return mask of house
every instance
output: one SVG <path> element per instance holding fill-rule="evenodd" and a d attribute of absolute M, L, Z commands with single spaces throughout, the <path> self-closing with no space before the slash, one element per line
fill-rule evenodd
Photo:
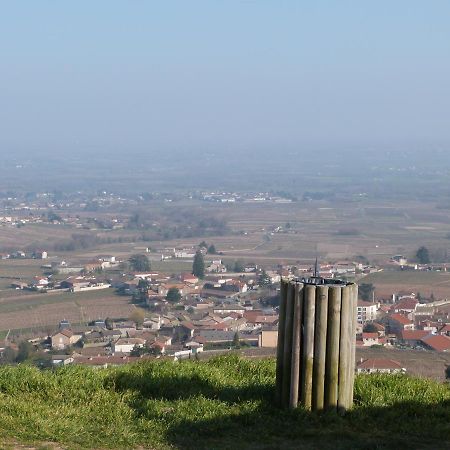
<path fill-rule="evenodd" d="M 190 273 L 182 273 L 180 276 L 180 281 L 181 279 L 182 283 L 194 284 L 198 283 L 199 279 L 199 278 L 194 275 Z"/>
<path fill-rule="evenodd" d="M 406 345 L 414 346 L 421 345 L 422 341 L 422 339 L 430 334 L 430 332 L 426 330 L 402 330 L 401 333 L 400 337 L 403 343 L 408 344 Z"/>
<path fill-rule="evenodd" d="M 441 352 L 446 352 L 450 350 L 450 338 L 446 336 L 442 335 L 429 335 L 421 339 L 421 341 L 424 345 L 426 347 L 434 351 Z"/>
<path fill-rule="evenodd" d="M 401 266 L 405 266 L 407 263 L 407 259 L 405 256 L 401 255 L 396 255 L 391 258 L 391 261 Z"/>
<path fill-rule="evenodd" d="M 401 314 L 392 314 L 385 318 L 389 326 L 390 333 L 394 333 L 395 334 L 400 335 L 403 330 L 414 330 L 414 323 L 410 321 L 407 317 Z"/>
<path fill-rule="evenodd" d="M 51 343 L 52 349 L 57 349 L 59 350 L 64 349 L 78 342 L 82 338 L 82 334 L 74 334 L 72 330 L 68 329 L 62 329 L 51 336 Z"/>
<path fill-rule="evenodd" d="M 258 337 L 258 347 L 275 348 L 277 347 L 278 331 L 277 329 L 262 329 L 259 334 Z"/>
<path fill-rule="evenodd" d="M 410 318 L 412 318 L 412 313 L 414 313 L 416 306 L 419 302 L 413 297 L 403 297 L 399 302 L 395 304 L 391 307 L 391 311 L 394 313 L 398 313 L 406 315 Z"/>
<path fill-rule="evenodd" d="M 72 355 L 52 355 L 51 360 L 53 366 L 64 366 L 73 363 L 74 360 Z"/>
<path fill-rule="evenodd" d="M 227 269 L 225 265 L 223 265 L 221 260 L 217 260 L 219 261 L 212 261 L 210 265 L 204 270 L 209 273 L 226 273 L 227 271 Z"/>
<path fill-rule="evenodd" d="M 129 353 L 136 347 L 144 347 L 146 340 L 139 338 L 121 338 L 111 344 L 111 349 L 113 353 Z"/>
<path fill-rule="evenodd" d="M 46 251 L 42 251 L 41 250 L 33 252 L 32 257 L 34 259 L 47 259 L 48 257 L 48 253 Z"/>
<path fill-rule="evenodd" d="M 194 339 L 185 344 L 185 347 L 191 350 L 191 353 L 195 355 L 196 354 L 203 352 L 204 348 L 203 344 L 199 342 L 198 342 Z"/>
<path fill-rule="evenodd" d="M 79 290 L 85 287 L 89 287 L 90 281 L 85 279 L 82 277 L 70 277 L 65 280 L 63 280 L 60 284 L 60 288 L 63 289 L 67 289 L 71 291 Z"/>
<path fill-rule="evenodd" d="M 166 353 L 166 343 L 162 342 L 158 340 L 155 340 L 154 342 L 150 344 L 150 346 L 156 354 L 162 354 Z"/>
<path fill-rule="evenodd" d="M 378 333 L 376 332 L 371 333 L 367 332 L 363 332 L 362 335 L 362 345 L 368 347 L 366 346 L 379 345 L 380 343 Z"/>
<path fill-rule="evenodd" d="M 377 319 L 378 304 L 361 300 L 358 300 L 357 307 L 357 322 L 363 325 L 368 322 L 371 322 Z"/>
<path fill-rule="evenodd" d="M 192 322 L 186 321 L 182 321 L 178 327 L 177 326 L 177 330 L 178 336 L 181 341 L 193 338 L 195 330 L 195 327 Z"/>
<path fill-rule="evenodd" d="M 448 324 L 445 324 L 438 330 L 439 334 L 448 336 L 449 338 L 450 336 L 450 324 L 446 323 Z"/>
<path fill-rule="evenodd" d="M 243 315 L 246 310 L 245 309 L 245 308 L 239 305 L 235 304 L 236 305 L 225 305 L 217 306 L 213 308 L 213 313 L 216 314 L 228 314 L 232 312 L 234 312 Z"/>
<path fill-rule="evenodd" d="M 356 368 L 358 374 L 363 373 L 405 373 L 406 369 L 402 367 L 400 363 L 394 360 L 388 359 L 383 359 L 373 358 L 364 360 L 359 363 Z"/>
<path fill-rule="evenodd" d="M 34 289 L 41 290 L 46 289 L 49 283 L 48 279 L 46 277 L 42 277 L 36 276 L 30 284 L 30 287 Z"/>
<path fill-rule="evenodd" d="M 208 330 L 200 330 L 199 335 L 196 339 L 202 338 L 202 343 L 219 344 L 227 344 L 232 342 L 236 333 L 232 331 Z M 247 334 L 239 333 L 238 335 L 240 341 L 244 341 L 254 346 L 258 345 L 258 335 L 254 334 Z"/>

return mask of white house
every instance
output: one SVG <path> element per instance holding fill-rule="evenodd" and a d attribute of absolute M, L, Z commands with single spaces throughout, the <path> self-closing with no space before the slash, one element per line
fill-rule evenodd
<path fill-rule="evenodd" d="M 118 352 L 123 353 L 130 353 L 133 349 L 135 347 L 142 347 L 144 346 L 146 341 L 144 339 L 138 338 L 121 338 L 112 344 L 112 352 L 114 353 Z"/>

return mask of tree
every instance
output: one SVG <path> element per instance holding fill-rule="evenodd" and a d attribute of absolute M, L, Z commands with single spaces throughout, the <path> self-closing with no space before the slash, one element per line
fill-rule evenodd
<path fill-rule="evenodd" d="M 15 361 L 19 363 L 28 360 L 34 352 L 34 348 L 32 344 L 30 342 L 26 341 L 21 341 L 18 348 L 18 353 Z"/>
<path fill-rule="evenodd" d="M 202 241 L 199 245 L 200 249 L 201 247 L 205 248 L 208 248 L 208 244 L 204 241 Z"/>
<path fill-rule="evenodd" d="M 136 327 L 142 327 L 143 323 L 145 319 L 145 315 L 143 310 L 138 308 L 135 308 L 133 312 L 131 314 L 129 318 L 129 319 L 135 323 Z"/>
<path fill-rule="evenodd" d="M 372 323 L 366 323 L 364 326 L 363 331 L 367 333 L 376 333 L 378 331 L 376 326 Z"/>
<path fill-rule="evenodd" d="M 133 271 L 139 272 L 143 272 L 151 270 L 150 267 L 150 262 L 147 256 L 142 254 L 136 254 L 131 256 L 129 260 L 130 266 Z"/>
<path fill-rule="evenodd" d="M 445 370 L 445 376 L 447 380 L 450 380 L 450 365 L 448 365 Z"/>
<path fill-rule="evenodd" d="M 271 286 L 272 282 L 270 276 L 267 274 L 265 270 L 263 270 L 259 276 L 258 279 L 258 285 L 262 287 L 267 287 Z"/>
<path fill-rule="evenodd" d="M 207 252 L 209 254 L 217 254 L 216 248 L 215 248 L 214 244 L 212 244 L 208 247 Z"/>
<path fill-rule="evenodd" d="M 138 283 L 137 290 L 138 288 L 138 300 L 144 303 L 147 298 L 150 285 L 149 281 L 146 279 L 140 279 Z"/>
<path fill-rule="evenodd" d="M 108 317 L 105 320 L 105 326 L 107 330 L 112 330 L 114 326 L 114 323 L 112 319 Z"/>
<path fill-rule="evenodd" d="M 423 246 L 422 246 L 417 250 L 416 255 L 416 257 L 419 263 L 422 264 L 428 264 L 430 263 L 430 259 L 429 252 L 427 248 Z"/>
<path fill-rule="evenodd" d="M 232 346 L 235 348 L 239 348 L 241 344 L 240 343 L 239 335 L 238 332 L 235 332 L 232 343 Z"/>
<path fill-rule="evenodd" d="M 2 354 L 1 360 L 0 360 L 2 364 L 11 364 L 15 362 L 17 357 L 17 353 L 14 349 L 10 347 L 6 347 Z"/>
<path fill-rule="evenodd" d="M 196 276 L 201 279 L 204 278 L 205 272 L 205 265 L 203 255 L 200 250 L 198 250 L 195 255 L 193 263 L 192 274 Z"/>
<path fill-rule="evenodd" d="M 359 291 L 359 295 L 361 299 L 367 301 L 371 300 L 372 297 L 375 289 L 372 283 L 360 283 L 358 291 Z"/>
<path fill-rule="evenodd" d="M 174 287 L 171 288 L 170 287 L 167 293 L 166 298 L 166 299 L 168 302 L 175 303 L 179 302 L 181 299 L 181 294 L 178 288 Z"/>
<path fill-rule="evenodd" d="M 236 261 L 235 261 L 233 270 L 237 273 L 240 273 L 245 271 L 245 268 L 243 262 L 239 260 L 238 260 Z"/>

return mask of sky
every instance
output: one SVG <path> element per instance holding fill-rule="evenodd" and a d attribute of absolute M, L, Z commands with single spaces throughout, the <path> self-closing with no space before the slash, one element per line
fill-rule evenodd
<path fill-rule="evenodd" d="M 49 151 L 61 153 L 88 150 L 115 152 L 183 150 L 213 148 L 222 150 L 301 147 L 305 143 L 357 143 L 368 146 L 379 143 L 414 142 L 440 145 L 450 141 L 450 2 L 446 0 L 395 0 L 235 1 L 231 0 L 187 1 L 83 1 L 0 1 L 0 153 Z"/>

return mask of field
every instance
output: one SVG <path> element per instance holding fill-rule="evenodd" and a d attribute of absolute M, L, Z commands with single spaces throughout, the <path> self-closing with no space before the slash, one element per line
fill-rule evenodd
<path fill-rule="evenodd" d="M 50 326 L 56 327 L 59 322 L 64 319 L 68 320 L 72 323 L 85 323 L 100 318 L 128 318 L 135 307 L 130 302 L 130 297 L 116 295 L 112 289 L 101 290 L 79 293 L 62 292 L 42 293 L 31 294 L 14 297 L 0 298 L 0 330 L 17 329 L 44 328 Z"/>
<path fill-rule="evenodd" d="M 368 275 L 362 281 L 365 283 L 372 283 L 375 287 L 375 295 L 381 297 L 390 297 L 393 293 L 401 291 L 412 293 L 419 293 L 424 297 L 430 297 L 432 293 L 436 298 L 450 298 L 450 273 L 446 272 L 410 271 L 384 271 Z"/>
<path fill-rule="evenodd" d="M 0 368 L 0 438 L 3 447 L 39 446 L 63 448 L 218 449 L 271 449 L 275 448 L 298 449 L 392 449 L 401 448 L 440 449 L 450 448 L 450 390 L 448 385 L 417 378 L 383 375 L 357 377 L 355 385 L 355 408 L 343 417 L 330 413 L 321 415 L 308 413 L 300 408 L 295 411 L 281 411 L 273 406 L 275 364 L 273 359 L 250 361 L 230 355 L 201 362 L 182 362 L 162 361 L 136 364 L 120 368 L 97 370 L 76 366 L 53 371 L 42 371 L 26 366 Z"/>
<path fill-rule="evenodd" d="M 286 204 L 267 203 L 261 204 L 252 203 L 220 204 L 183 200 L 169 205 L 153 204 L 149 210 L 156 213 L 160 207 L 169 215 L 176 211 L 189 211 L 189 204 L 200 214 L 210 217 L 226 218 L 230 233 L 223 236 L 208 236 L 145 242 L 139 239 L 141 231 L 121 230 L 110 232 L 95 230 L 82 231 L 99 236 L 127 237 L 126 242 L 98 245 L 69 252 L 51 252 L 47 263 L 64 260 L 73 265 L 84 264 L 102 254 L 111 254 L 126 261 L 132 253 L 144 253 L 146 247 L 161 248 L 196 246 L 203 240 L 214 244 L 220 254 L 210 259 L 219 258 L 231 263 L 236 260 L 274 266 L 280 264 L 312 262 L 317 255 L 321 261 L 365 257 L 372 263 L 385 264 L 393 254 L 403 254 L 409 258 L 413 257 L 418 247 L 424 245 L 429 248 L 432 258 L 437 261 L 448 261 L 450 257 L 450 241 L 447 236 L 450 230 L 450 211 L 430 202 L 406 201 L 401 204 L 360 198 L 353 201 L 303 201 Z M 0 330 L 12 328 L 28 328 L 47 325 L 57 319 L 68 318 L 76 323 L 105 314 L 115 317 L 128 316 L 132 307 L 126 298 L 117 297 L 109 291 L 69 296 L 57 294 L 38 295 L 11 290 L 10 285 L 13 281 L 30 281 L 34 275 L 43 275 L 42 260 L 0 260 Z M 374 282 L 377 294 L 388 296 L 399 290 L 420 292 L 423 296 L 450 297 L 450 273 L 383 272 L 366 277 L 365 282 Z M 20 228 L 0 227 L 0 242 L 5 246 L 14 245 L 20 248 L 35 245 L 42 247 L 55 241 L 68 238 L 79 230 L 66 226 L 37 224 Z M 191 270 L 191 261 L 176 260 L 160 261 L 160 253 L 148 253 L 153 269 L 174 274 Z"/>
<path fill-rule="evenodd" d="M 152 242 L 137 242 L 142 233 L 136 230 L 103 231 L 99 230 L 81 231 L 67 226 L 45 225 L 28 225 L 22 228 L 0 227 L 0 241 L 4 247 L 13 245 L 20 248 L 38 244 L 43 247 L 56 241 L 67 239 L 74 233 L 90 233 L 100 236 L 136 238 L 135 242 L 105 244 L 74 252 L 59 252 L 58 256 L 74 261 L 86 261 L 101 253 L 108 253 L 124 258 L 134 252 L 142 251 L 147 246 L 166 247 L 198 244 L 203 239 L 215 243 L 217 249 L 224 253 L 223 258 L 251 260 L 276 263 L 282 261 L 290 262 L 315 259 L 316 253 L 321 260 L 354 258 L 361 255 L 373 262 L 383 263 L 394 254 L 403 254 L 411 259 L 420 245 L 427 245 L 434 260 L 447 260 L 450 255 L 450 241 L 447 237 L 450 231 L 450 209 L 442 209 L 437 203 L 412 201 L 399 202 L 377 201 L 360 198 L 353 201 L 337 200 L 333 201 L 295 202 L 286 204 L 264 203 L 209 204 L 204 202 L 182 200 L 169 205 L 151 205 L 144 211 L 170 211 L 196 211 L 209 217 L 219 217 L 226 220 L 232 234 L 225 236 L 199 237 Z M 275 227 L 284 227 L 281 232 L 271 233 Z M 290 229 L 285 227 L 288 222 Z"/>

